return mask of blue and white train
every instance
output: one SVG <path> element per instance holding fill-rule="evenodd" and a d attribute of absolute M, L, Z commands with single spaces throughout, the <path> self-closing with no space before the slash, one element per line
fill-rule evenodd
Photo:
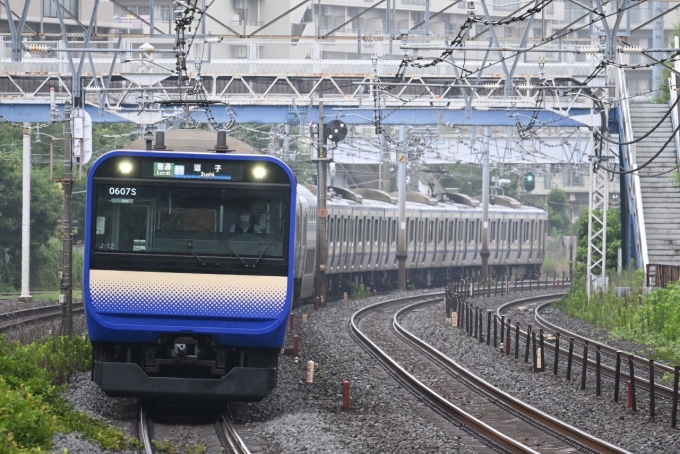
<path fill-rule="evenodd" d="M 317 208 L 314 188 L 298 185 L 290 169 L 278 159 L 259 155 L 141 151 L 115 151 L 98 158 L 88 174 L 84 296 L 89 333 L 93 346 L 93 378 L 108 395 L 144 397 L 186 396 L 196 398 L 253 401 L 261 400 L 276 386 L 278 361 L 293 300 L 312 298 L 317 256 L 316 246 Z M 384 290 L 396 287 L 398 266 L 396 254 L 398 214 L 395 195 L 368 189 L 353 191 L 333 187 L 327 206 L 328 259 L 326 269 L 330 294 L 341 294 L 363 283 L 371 289 Z M 450 280 L 479 273 L 482 213 L 478 201 L 460 194 L 443 194 L 439 200 L 409 193 L 406 209 L 408 283 L 419 287 L 444 284 Z M 490 266 L 493 274 L 530 276 L 539 272 L 545 253 L 547 213 L 541 209 L 523 206 L 508 197 L 494 196 L 489 211 Z"/>
<path fill-rule="evenodd" d="M 328 213 L 327 226 L 328 256 L 326 272 L 330 294 L 337 294 L 357 288 L 360 283 L 371 289 L 384 290 L 395 288 L 397 281 L 397 231 L 398 213 L 396 195 L 370 189 L 349 190 L 340 188 L 332 188 L 333 196 L 327 203 Z M 406 214 L 407 257 L 406 261 L 407 283 L 417 287 L 444 286 L 453 279 L 478 275 L 481 268 L 482 211 L 480 201 L 462 194 L 450 193 L 441 194 L 438 200 L 418 193 L 407 193 Z M 491 196 L 489 211 L 489 259 L 490 273 L 495 276 L 529 277 L 539 274 L 544 259 L 548 224 L 547 212 L 540 208 L 524 206 L 514 199 L 503 196 Z M 316 259 L 316 188 L 299 185 L 298 190 L 298 219 L 295 248 L 295 293 L 298 298 L 312 297 Z"/>
<path fill-rule="evenodd" d="M 294 235 L 297 184 L 294 175 L 283 162 L 266 156 L 196 153 L 114 151 L 103 156 L 93 164 L 88 176 L 84 295 L 89 334 L 93 347 L 93 378 L 107 394 L 118 396 L 184 396 L 238 400 L 260 400 L 276 386 L 278 357 L 283 343 L 293 297 Z"/>

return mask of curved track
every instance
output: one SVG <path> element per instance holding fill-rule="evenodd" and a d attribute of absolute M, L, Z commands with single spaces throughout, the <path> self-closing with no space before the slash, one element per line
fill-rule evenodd
<path fill-rule="evenodd" d="M 608 345 L 579 335 L 564 329 L 545 320 L 539 313 L 551 305 L 552 302 L 541 302 L 533 299 L 531 302 L 540 302 L 534 311 L 533 318 L 536 327 L 543 329 L 545 333 L 555 335 L 560 332 L 560 361 L 567 361 L 569 338 L 573 338 L 575 346 L 573 356 L 574 363 L 583 365 L 583 355 L 576 352 L 578 350 L 583 351 L 583 346 L 587 344 L 589 351 L 587 362 L 588 369 L 595 370 L 597 366 L 597 361 L 593 359 L 598 348 L 601 354 L 600 371 L 610 377 L 616 377 L 616 358 L 618 352 L 622 358 L 619 371 L 620 380 L 626 382 L 630 379 L 629 367 L 626 363 L 630 357 L 636 367 L 635 378 L 635 387 L 649 391 L 650 385 L 649 376 L 649 359 L 633 355 L 616 349 Z M 655 394 L 672 400 L 673 390 L 654 381 Z M 527 304 L 527 300 L 517 300 L 504 304 L 497 309 L 496 314 L 498 318 L 514 306 Z M 656 378 L 659 379 L 665 373 L 674 373 L 674 369 L 665 365 L 654 363 L 653 366 Z M 555 351 L 555 344 L 551 342 L 545 342 L 545 350 L 554 357 Z M 527 331 L 520 328 L 520 337 L 525 338 Z M 511 329 L 514 337 L 517 328 L 511 324 Z M 575 344 L 580 344 L 577 349 Z"/>
<path fill-rule="evenodd" d="M 398 321 L 406 313 L 424 305 L 440 302 L 443 292 L 415 297 L 400 298 L 369 306 L 358 311 L 353 315 L 350 325 L 350 334 L 379 360 L 386 369 L 402 384 L 420 397 L 445 418 L 477 437 L 492 451 L 529 453 L 538 452 L 587 452 L 622 453 L 626 451 L 589 435 L 531 407 L 493 387 L 403 328 Z"/>

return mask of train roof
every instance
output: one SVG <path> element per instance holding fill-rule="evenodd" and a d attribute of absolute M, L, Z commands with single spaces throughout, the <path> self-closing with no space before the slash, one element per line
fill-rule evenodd
<path fill-rule="evenodd" d="M 345 189 L 331 188 L 327 202 L 329 206 L 361 207 L 379 209 L 390 209 L 396 207 L 396 193 L 390 194 L 378 190 L 360 191 L 354 191 Z M 462 212 L 470 211 L 476 212 L 481 211 L 481 201 L 463 194 L 454 201 L 451 197 L 435 199 L 422 194 L 418 196 L 411 192 L 406 201 L 406 210 L 415 209 L 423 211 L 437 212 L 443 210 L 457 209 Z M 517 201 L 506 196 L 491 196 L 489 210 L 496 213 L 501 212 L 513 214 L 546 213 L 543 208 L 524 205 Z M 302 183 L 298 188 L 298 193 L 316 197 L 316 188 Z M 470 204 L 457 202 L 466 201 Z"/>

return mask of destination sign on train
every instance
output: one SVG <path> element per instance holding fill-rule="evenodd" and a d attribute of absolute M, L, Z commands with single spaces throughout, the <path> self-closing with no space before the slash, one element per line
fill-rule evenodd
<path fill-rule="evenodd" d="M 152 169 L 146 168 L 144 173 L 148 176 L 152 176 L 156 178 L 193 179 L 212 179 L 236 181 L 242 181 L 243 170 L 241 164 L 232 164 L 223 162 L 209 161 L 197 161 L 193 162 L 187 161 L 176 162 L 168 161 L 154 161 L 152 164 Z"/>

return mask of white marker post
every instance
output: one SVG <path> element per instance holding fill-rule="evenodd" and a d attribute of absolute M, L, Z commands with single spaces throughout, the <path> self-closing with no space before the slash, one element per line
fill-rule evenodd
<path fill-rule="evenodd" d="M 22 189 L 23 193 L 22 208 L 22 277 L 21 294 L 19 300 L 22 302 L 30 302 L 32 298 L 30 294 L 30 206 L 31 184 L 30 180 L 31 176 L 31 136 L 30 123 L 25 122 L 23 132 L 23 185 Z"/>

